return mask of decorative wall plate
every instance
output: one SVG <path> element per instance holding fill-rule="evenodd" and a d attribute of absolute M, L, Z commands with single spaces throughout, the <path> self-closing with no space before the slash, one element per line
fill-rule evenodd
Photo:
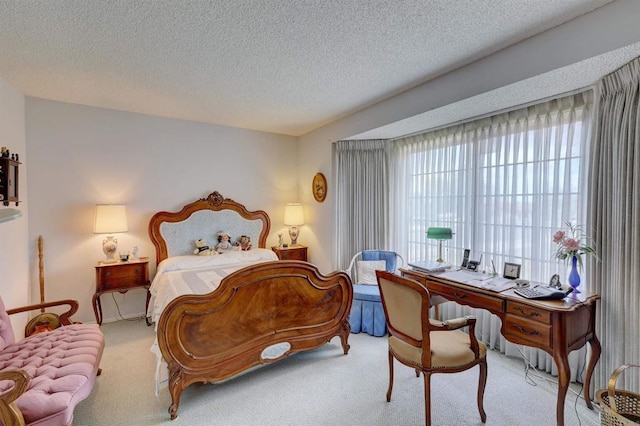
<path fill-rule="evenodd" d="M 321 173 L 317 173 L 313 179 L 312 186 L 312 190 L 314 197 L 317 202 L 322 202 L 325 200 L 327 191 L 327 182 L 325 176 Z"/>

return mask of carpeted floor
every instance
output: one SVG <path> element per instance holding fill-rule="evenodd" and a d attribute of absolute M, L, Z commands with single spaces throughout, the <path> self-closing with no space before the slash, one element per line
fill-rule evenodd
<path fill-rule="evenodd" d="M 351 334 L 349 341 L 351 349 L 348 355 L 343 355 L 338 337 L 317 350 L 295 355 L 279 362 L 248 373 L 222 384 L 194 384 L 182 393 L 177 419 L 171 422 L 167 411 L 171 401 L 167 388 L 156 397 L 153 391 L 155 359 L 149 349 L 153 341 L 153 329 L 140 320 L 109 323 L 102 326 L 106 339 L 106 347 L 102 362 L 102 375 L 98 377 L 92 394 L 76 407 L 74 426 L 124 426 L 155 425 L 191 426 L 210 425 L 234 426 L 399 425 L 424 425 L 423 378 L 416 378 L 413 370 L 396 363 L 392 401 L 387 403 L 388 368 L 386 338 L 377 338 L 364 334 Z M 556 384 L 547 382 L 554 377 L 544 374 L 533 383 L 525 377 L 523 362 L 492 351 L 488 354 L 488 375 L 485 403 L 488 425 L 555 425 Z M 434 425 L 481 425 L 476 403 L 478 368 L 455 374 L 435 374 L 432 379 L 432 417 Z M 599 426 L 598 410 L 588 410 L 583 400 L 569 391 L 565 407 L 565 425 Z"/>

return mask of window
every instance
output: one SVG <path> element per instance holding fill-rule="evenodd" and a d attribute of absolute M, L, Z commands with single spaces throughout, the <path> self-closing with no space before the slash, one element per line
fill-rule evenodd
<path fill-rule="evenodd" d="M 545 282 L 555 273 L 566 276 L 565 266 L 553 257 L 556 248 L 550 239 L 556 229 L 564 228 L 567 221 L 583 224 L 588 144 L 590 129 L 590 91 L 588 91 L 452 127 L 394 141 L 392 152 L 391 196 L 393 209 L 391 216 L 392 240 L 395 246 L 403 248 L 409 261 L 436 258 L 437 242 L 426 239 L 426 231 L 429 226 L 450 227 L 454 233 L 453 240 L 445 242 L 445 261 L 460 264 L 464 248 L 470 248 L 474 260 L 483 255 L 482 269 L 494 262 L 499 273 L 505 261 L 522 264 L 522 276 L 528 279 Z"/>

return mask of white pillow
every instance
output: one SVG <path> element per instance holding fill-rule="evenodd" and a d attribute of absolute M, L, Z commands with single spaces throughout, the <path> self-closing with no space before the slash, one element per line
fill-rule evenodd
<path fill-rule="evenodd" d="M 377 285 L 376 270 L 386 270 L 386 261 L 382 260 L 376 261 L 357 261 L 356 268 L 357 284 Z"/>

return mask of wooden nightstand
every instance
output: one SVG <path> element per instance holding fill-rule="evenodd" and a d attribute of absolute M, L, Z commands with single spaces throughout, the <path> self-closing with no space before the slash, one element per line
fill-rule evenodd
<path fill-rule="evenodd" d="M 296 246 L 281 248 L 272 245 L 272 249 L 276 254 L 280 260 L 294 260 L 307 261 L 307 247 L 305 246 L 298 245 Z"/>
<path fill-rule="evenodd" d="M 145 310 L 145 317 L 147 325 L 151 325 L 146 315 L 150 298 L 149 286 L 150 288 L 148 259 L 142 259 L 144 260 L 113 263 L 99 263 L 95 266 L 96 272 L 96 290 L 93 299 L 93 308 L 97 323 L 101 326 L 103 318 L 100 298 L 101 294 L 114 292 L 125 293 L 132 289 L 143 288 L 147 291 Z"/>

